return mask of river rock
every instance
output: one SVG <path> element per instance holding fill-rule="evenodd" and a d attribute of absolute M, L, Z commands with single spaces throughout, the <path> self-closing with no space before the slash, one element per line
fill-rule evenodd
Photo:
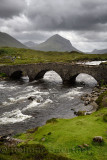
<path fill-rule="evenodd" d="M 96 101 L 98 98 L 98 96 L 95 96 L 91 98 L 90 101 L 91 102 Z"/>
<path fill-rule="evenodd" d="M 93 112 L 87 112 L 84 114 L 89 115 L 93 114 L 91 113 Z"/>
<path fill-rule="evenodd" d="M 36 100 L 38 104 L 39 103 L 42 101 L 39 99 Z"/>
<path fill-rule="evenodd" d="M 22 142 L 23 142 L 25 141 L 18 139 L 14 138 L 7 136 L 9 137 L 5 136 L 0 136 L 0 142 L 3 142 L 5 145 L 12 146 L 16 145 Z"/>
<path fill-rule="evenodd" d="M 91 102 L 93 103 L 89 104 L 93 106 L 93 110 L 95 110 L 95 112 L 98 108 L 98 106 L 96 102 Z"/>
<path fill-rule="evenodd" d="M 30 96 L 32 97 L 28 97 L 28 101 L 29 100 L 33 101 L 35 98 L 36 97 Z"/>
<path fill-rule="evenodd" d="M 88 105 L 89 103 L 88 99 L 86 102 L 85 100 L 85 105 Z"/>
<path fill-rule="evenodd" d="M 75 115 L 80 116 L 85 116 L 86 115 L 86 111 L 77 111 L 79 112 L 74 112 Z"/>

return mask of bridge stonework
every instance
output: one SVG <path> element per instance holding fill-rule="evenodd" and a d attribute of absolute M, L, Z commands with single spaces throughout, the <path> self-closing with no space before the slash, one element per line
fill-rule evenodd
<path fill-rule="evenodd" d="M 107 65 L 95 65 L 97 66 L 91 65 L 76 64 L 64 63 L 38 63 L 36 64 L 29 64 L 17 65 L 13 65 L 5 66 L 7 65 L 1 66 L 0 67 L 0 73 L 5 73 L 7 76 L 12 77 L 12 75 L 18 71 L 20 71 L 24 74 L 22 75 L 28 75 L 30 81 L 37 80 L 41 79 L 47 71 L 54 71 L 59 74 L 63 81 L 63 83 L 75 83 L 75 80 L 77 76 L 81 73 L 85 73 L 90 75 L 96 79 L 99 84 L 102 80 L 106 83 L 107 83 Z"/>

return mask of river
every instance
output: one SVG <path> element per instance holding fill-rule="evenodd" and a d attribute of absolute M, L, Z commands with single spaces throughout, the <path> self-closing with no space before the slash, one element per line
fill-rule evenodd
<path fill-rule="evenodd" d="M 10 134 L 14 134 L 26 131 L 27 129 L 32 128 L 39 126 L 44 125 L 48 119 L 55 118 L 71 118 L 75 117 L 74 111 L 84 110 L 88 111 L 92 109 L 92 106 L 84 106 L 84 104 L 80 97 L 81 97 L 82 94 L 89 93 L 91 92 L 96 83 L 96 81 L 91 77 L 89 75 L 81 74 L 77 77 L 77 82 L 81 81 L 83 82 L 85 78 L 85 85 L 80 85 L 78 82 L 76 86 L 65 86 L 62 84 L 62 80 L 58 74 L 53 71 L 51 71 L 46 73 L 43 80 L 30 82 L 29 81 L 27 77 L 23 77 L 22 80 L 18 81 L 1 81 L 0 84 L 0 135 Z M 33 97 L 34 99 L 33 101 L 28 99 L 30 98 L 28 97 Z"/>

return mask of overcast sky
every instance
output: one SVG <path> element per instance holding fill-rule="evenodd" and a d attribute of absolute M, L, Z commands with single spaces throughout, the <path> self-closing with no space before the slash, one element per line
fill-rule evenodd
<path fill-rule="evenodd" d="M 39 43 L 44 41 L 51 36 L 57 33 L 66 38 L 70 40 L 73 45 L 80 50 L 85 51 L 90 51 L 94 49 L 100 49 L 107 48 L 107 0 L 16 0 L 0 0 L 0 31 L 5 32 L 11 35 L 17 39 L 22 42 L 25 42 L 30 40 Z"/>

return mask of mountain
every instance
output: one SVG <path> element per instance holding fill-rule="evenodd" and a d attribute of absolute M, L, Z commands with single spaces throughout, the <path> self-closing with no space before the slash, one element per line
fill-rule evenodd
<path fill-rule="evenodd" d="M 24 45 L 30 48 L 32 48 L 36 46 L 37 44 L 38 46 L 38 44 L 31 41 L 27 41 L 29 42 L 25 42 Z"/>
<path fill-rule="evenodd" d="M 99 50 L 96 49 L 91 52 L 87 52 L 90 54 L 105 54 L 106 53 L 107 55 L 107 49 Z"/>
<path fill-rule="evenodd" d="M 47 51 L 55 51 L 62 52 L 69 51 L 67 52 L 75 51 L 79 51 L 74 47 L 73 47 L 69 40 L 66 39 L 57 34 L 55 35 L 54 35 L 48 39 L 44 42 L 35 46 L 35 47 L 32 48 L 36 50 Z"/>
<path fill-rule="evenodd" d="M 8 34 L 3 32 L 0 32 L 0 47 L 4 47 L 5 46 L 10 47 L 23 48 L 27 48 L 27 47 L 17 40 Z"/>

